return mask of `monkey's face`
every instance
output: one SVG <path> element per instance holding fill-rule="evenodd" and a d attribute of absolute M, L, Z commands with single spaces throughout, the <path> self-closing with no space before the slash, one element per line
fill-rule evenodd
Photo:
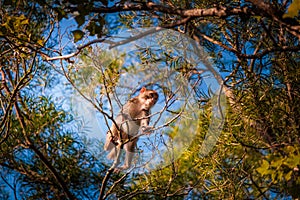
<path fill-rule="evenodd" d="M 146 88 L 142 88 L 140 95 L 139 93 L 139 98 L 140 102 L 142 105 L 142 110 L 149 110 L 154 106 L 158 99 L 158 95 L 156 91 L 152 90 L 147 90 Z"/>

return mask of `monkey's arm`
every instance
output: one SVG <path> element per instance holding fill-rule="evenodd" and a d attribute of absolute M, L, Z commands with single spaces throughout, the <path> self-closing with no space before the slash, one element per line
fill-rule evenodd
<path fill-rule="evenodd" d="M 143 114 L 143 119 L 142 117 L 140 125 L 141 127 L 141 131 L 145 134 L 151 134 L 152 132 L 153 127 L 151 126 L 149 126 L 150 120 L 150 114 L 152 114 L 148 111 L 145 111 Z"/>

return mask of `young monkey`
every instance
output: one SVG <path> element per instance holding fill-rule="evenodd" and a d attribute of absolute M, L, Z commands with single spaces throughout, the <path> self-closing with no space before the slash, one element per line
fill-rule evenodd
<path fill-rule="evenodd" d="M 149 127 L 150 115 L 151 114 L 150 109 L 154 106 L 158 99 L 158 93 L 153 90 L 149 90 L 143 87 L 140 92 L 138 96 L 131 99 L 125 104 L 121 111 L 118 115 L 115 120 L 116 124 L 113 124 L 110 129 L 107 133 L 106 140 L 103 150 L 110 151 L 107 157 L 108 159 L 115 160 L 114 163 L 118 164 L 118 160 L 117 155 L 121 148 L 122 144 L 126 141 L 123 147 L 126 152 L 123 166 L 118 168 L 118 170 L 124 170 L 130 167 L 136 146 L 138 138 L 130 139 L 138 134 L 140 128 L 144 133 L 149 134 L 151 133 L 151 127 Z"/>

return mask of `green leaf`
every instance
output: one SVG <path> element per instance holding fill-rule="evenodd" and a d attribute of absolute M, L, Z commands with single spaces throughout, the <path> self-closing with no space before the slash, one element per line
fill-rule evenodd
<path fill-rule="evenodd" d="M 269 170 L 269 165 L 268 161 L 264 160 L 263 159 L 262 164 L 260 167 L 256 169 L 261 175 L 265 175 L 269 173 L 269 172 L 268 168 Z"/>
<path fill-rule="evenodd" d="M 287 14 L 286 12 L 283 16 L 283 18 L 293 18 L 297 16 L 298 16 L 298 15 L 300 8 L 300 0 L 294 0 L 288 9 Z"/>
<path fill-rule="evenodd" d="M 96 30 L 95 26 L 96 28 L 96 23 L 92 21 L 93 22 L 90 22 L 88 26 L 86 28 L 90 33 L 91 36 L 94 36 L 96 34 Z"/>
<path fill-rule="evenodd" d="M 78 25 L 78 27 L 79 27 L 84 24 L 85 20 L 85 15 L 81 14 L 77 16 L 76 15 L 75 19 Z"/>
<path fill-rule="evenodd" d="M 58 8 L 56 8 L 57 16 L 58 16 L 58 20 L 60 21 L 64 18 L 66 18 L 67 20 L 68 16 L 67 13 L 64 9 Z"/>
<path fill-rule="evenodd" d="M 277 169 L 279 169 L 284 161 L 286 159 L 278 159 L 278 160 L 271 162 L 271 166 Z"/>
<path fill-rule="evenodd" d="M 300 163 L 300 155 L 293 155 L 289 157 L 288 158 L 285 163 L 289 168 L 293 168 L 298 166 Z"/>
<path fill-rule="evenodd" d="M 84 32 L 80 30 L 74 30 L 76 31 L 72 31 L 73 37 L 74 37 L 74 41 L 77 42 L 83 38 L 84 34 Z"/>
<path fill-rule="evenodd" d="M 289 181 L 291 178 L 293 171 L 294 170 L 290 170 L 284 177 L 286 181 Z"/>
<path fill-rule="evenodd" d="M 103 4 L 103 5 L 107 6 L 108 5 L 108 1 L 106 0 L 100 0 Z"/>

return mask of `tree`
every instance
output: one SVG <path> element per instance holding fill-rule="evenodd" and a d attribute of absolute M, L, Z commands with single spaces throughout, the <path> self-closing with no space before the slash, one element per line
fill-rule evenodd
<path fill-rule="evenodd" d="M 55 198 L 93 198 L 91 192 L 102 198 L 108 198 L 114 195 L 120 198 L 141 198 L 145 195 L 155 198 L 260 198 L 291 197 L 298 198 L 300 156 L 299 151 L 299 62 L 300 38 L 298 1 L 261 1 L 257 0 L 237 1 L 165 1 L 155 2 L 139 1 L 135 2 L 77 1 L 49 1 L 42 2 L 36 1 L 18 1 L 12 2 L 2 1 L 0 34 L 1 38 L 1 151 L 4 155 L 0 162 L 2 173 L 16 175 L 20 184 L 27 184 L 27 188 L 35 188 L 34 192 L 28 196 Z M 170 106 L 172 112 L 164 123 L 159 125 L 160 117 L 155 124 L 157 129 L 163 132 L 162 137 L 173 144 L 185 146 L 183 133 L 191 133 L 189 126 L 196 127 L 193 141 L 179 157 L 170 159 L 169 165 L 149 171 L 145 170 L 142 175 L 138 173 L 126 173 L 119 176 L 114 174 L 100 175 L 94 172 L 105 172 L 109 167 L 100 160 L 94 160 L 75 134 L 64 128 L 68 123 L 74 126 L 75 122 L 70 119 L 65 111 L 54 105 L 53 100 L 40 95 L 45 88 L 50 88 L 52 83 L 47 80 L 60 81 L 54 76 L 63 75 L 69 82 L 71 87 L 76 89 L 85 99 L 89 101 L 106 120 L 105 128 L 113 121 L 115 112 L 108 108 L 122 105 L 123 101 L 138 90 L 137 86 L 118 90 L 122 75 L 125 70 L 133 77 L 137 76 L 148 81 L 149 86 L 158 89 L 163 97 L 162 104 L 166 109 Z M 104 52 L 96 44 L 105 45 L 109 48 L 125 46 L 129 43 L 164 29 L 174 30 L 196 41 L 193 47 L 201 45 L 217 69 L 213 68 L 208 62 L 203 62 L 222 86 L 230 108 L 224 115 L 220 114 L 224 127 L 222 133 L 218 139 L 209 140 L 209 126 L 211 118 L 218 110 L 209 99 L 215 92 L 210 88 L 201 88 L 200 80 L 207 74 L 205 70 L 195 67 L 197 63 L 166 46 L 160 49 L 143 48 L 148 44 L 135 44 L 139 47 L 131 52 L 134 58 L 132 64 L 125 59 L 129 52 L 116 51 L 116 54 Z M 180 77 L 180 83 L 193 91 L 193 98 L 187 94 L 182 101 L 194 105 L 196 117 L 190 124 L 183 120 L 186 115 L 178 109 L 176 96 L 184 92 L 177 93 L 172 84 L 175 77 Z M 159 70 L 162 65 L 173 75 L 155 85 L 149 80 L 161 80 L 160 73 L 148 79 L 143 74 Z M 115 38 L 111 37 L 121 28 L 132 31 L 133 37 Z M 213 149 L 203 156 L 203 141 L 217 142 Z M 80 87 L 81 82 L 96 84 L 94 90 L 87 91 Z M 77 27 L 63 28 L 66 19 L 74 18 Z M 3 177 L 3 184 L 17 193 L 21 191 Z M 163 152 L 160 156 L 165 159 L 179 149 L 175 148 L 168 152 Z M 66 33 L 74 39 L 72 45 L 64 43 Z M 145 28 L 151 26 L 157 27 L 140 32 L 133 32 L 138 28 Z M 71 169 L 63 172 L 66 163 L 70 163 Z M 89 79 L 93 69 L 97 70 L 92 79 Z M 57 156 L 57 152 L 65 152 L 61 158 Z M 79 180 L 74 179 L 79 173 L 83 178 Z M 98 184 L 103 188 L 101 192 L 96 189 Z M 80 158 L 76 157 L 80 151 L 84 152 Z M 25 155 L 26 159 L 20 159 L 20 155 Z M 83 165 L 87 159 L 90 165 Z M 103 178 L 108 181 L 101 185 Z M 74 183 L 83 185 L 76 188 Z M 220 98 L 216 102 L 225 101 Z M 18 154 L 12 154 L 17 150 Z"/>
<path fill-rule="evenodd" d="M 19 1 L 11 2 L 3 1 L 1 5 L 1 91 L 1 136 L 0 145 L 1 157 L 0 161 L 1 171 L 1 185 L 6 185 L 1 192 L 2 197 L 6 199 L 13 195 L 15 199 L 23 198 L 28 199 L 46 198 L 61 199 L 65 198 L 72 199 L 85 197 L 93 187 L 97 187 L 97 183 L 101 176 L 101 171 L 106 166 L 100 165 L 79 139 L 75 132 L 66 128 L 67 123 L 71 123 L 72 119 L 51 97 L 43 95 L 44 91 L 51 88 L 59 81 L 50 66 L 44 63 L 40 53 L 47 48 L 47 43 L 50 38 L 46 35 L 52 33 L 54 19 L 48 18 L 48 9 L 35 2 L 23 2 Z M 80 181 L 82 178 L 89 181 Z"/>

